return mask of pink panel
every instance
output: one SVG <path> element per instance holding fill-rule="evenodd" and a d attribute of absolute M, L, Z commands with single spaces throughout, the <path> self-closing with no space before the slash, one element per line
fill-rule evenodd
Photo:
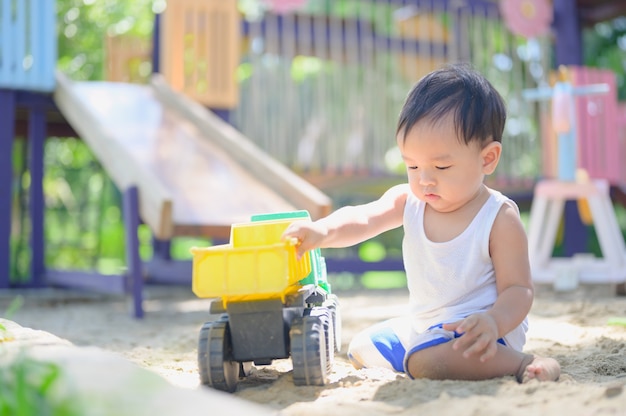
<path fill-rule="evenodd" d="M 621 171 L 619 160 L 624 150 L 619 137 L 623 129 L 618 128 L 617 105 L 617 92 L 615 75 L 611 71 L 593 68 L 579 67 L 569 67 L 572 82 L 574 86 L 605 83 L 609 85 L 609 92 L 605 94 L 582 96 L 577 96 L 576 103 L 577 130 L 579 146 L 579 166 L 586 169 L 591 178 L 603 178 L 608 180 L 612 183 L 623 183 L 624 175 Z"/>
<path fill-rule="evenodd" d="M 619 171 L 619 178 L 617 183 L 623 186 L 626 184 L 626 161 L 626 103 L 619 103 L 617 109 L 617 116 L 616 114 L 617 123 L 616 130 L 618 131 L 617 138 L 618 142 L 617 145 L 619 150 L 617 152 L 618 165 L 620 166 Z M 621 159 L 622 163 L 618 163 Z"/>

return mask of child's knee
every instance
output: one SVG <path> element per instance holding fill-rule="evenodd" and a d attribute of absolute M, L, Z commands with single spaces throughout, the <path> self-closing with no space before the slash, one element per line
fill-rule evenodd
<path fill-rule="evenodd" d="M 354 337 L 350 342 L 348 348 L 347 355 L 352 365 L 357 369 L 372 367 L 384 366 L 387 363 L 383 363 L 380 359 L 380 354 L 371 340 L 368 333 L 362 332 Z"/>
<path fill-rule="evenodd" d="M 399 340 L 392 331 L 365 331 L 358 334 L 352 339 L 348 347 L 348 357 L 353 366 L 357 369 L 366 368 L 386 368 L 396 371 L 402 371 L 402 363 L 405 351 Z"/>

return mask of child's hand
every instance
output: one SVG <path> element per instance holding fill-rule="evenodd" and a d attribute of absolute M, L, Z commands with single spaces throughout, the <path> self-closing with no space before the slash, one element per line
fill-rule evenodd
<path fill-rule="evenodd" d="M 308 251 L 320 247 L 320 246 L 327 234 L 327 230 L 317 222 L 303 220 L 301 221 L 295 221 L 289 225 L 282 235 L 282 239 L 287 240 L 293 238 L 298 241 L 296 252 L 299 259 Z"/>
<path fill-rule="evenodd" d="M 485 313 L 481 313 L 468 316 L 464 320 L 453 323 L 443 325 L 443 329 L 454 331 L 463 335 L 454 341 L 453 349 L 458 350 L 463 350 L 463 355 L 466 359 L 475 354 L 480 354 L 480 361 L 484 362 L 496 355 L 497 349 L 498 331 L 497 324 L 493 317 Z"/>

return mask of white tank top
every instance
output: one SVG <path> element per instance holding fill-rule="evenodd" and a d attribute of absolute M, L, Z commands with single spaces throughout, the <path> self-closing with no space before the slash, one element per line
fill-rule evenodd
<path fill-rule="evenodd" d="M 517 208 L 514 202 L 496 190 L 490 190 L 490 196 L 469 225 L 461 234 L 449 241 L 443 242 L 432 242 L 426 236 L 423 222 L 425 204 L 410 192 L 405 206 L 403 223 L 404 229 L 403 256 L 410 298 L 410 309 L 413 320 L 414 330 L 421 333 L 434 325 L 456 321 L 475 313 L 489 310 L 495 302 L 497 297 L 495 274 L 489 251 L 489 237 L 495 219 L 502 205 L 508 203 Z M 527 318 L 516 329 L 504 337 L 506 344 L 520 351 L 525 342 L 525 333 L 527 329 Z"/>

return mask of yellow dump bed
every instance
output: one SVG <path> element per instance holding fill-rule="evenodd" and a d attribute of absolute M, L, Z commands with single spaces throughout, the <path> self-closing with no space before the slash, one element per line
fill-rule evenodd
<path fill-rule="evenodd" d="M 269 221 L 234 224 L 231 229 L 230 243 L 216 246 L 192 249 L 193 259 L 192 290 L 200 298 L 222 298 L 223 302 L 282 298 L 297 291 L 300 287 L 299 281 L 308 276 L 311 271 L 310 256 L 306 255 L 297 260 L 295 241 L 282 241 L 281 236 L 284 230 L 294 219 L 286 220 Z"/>

